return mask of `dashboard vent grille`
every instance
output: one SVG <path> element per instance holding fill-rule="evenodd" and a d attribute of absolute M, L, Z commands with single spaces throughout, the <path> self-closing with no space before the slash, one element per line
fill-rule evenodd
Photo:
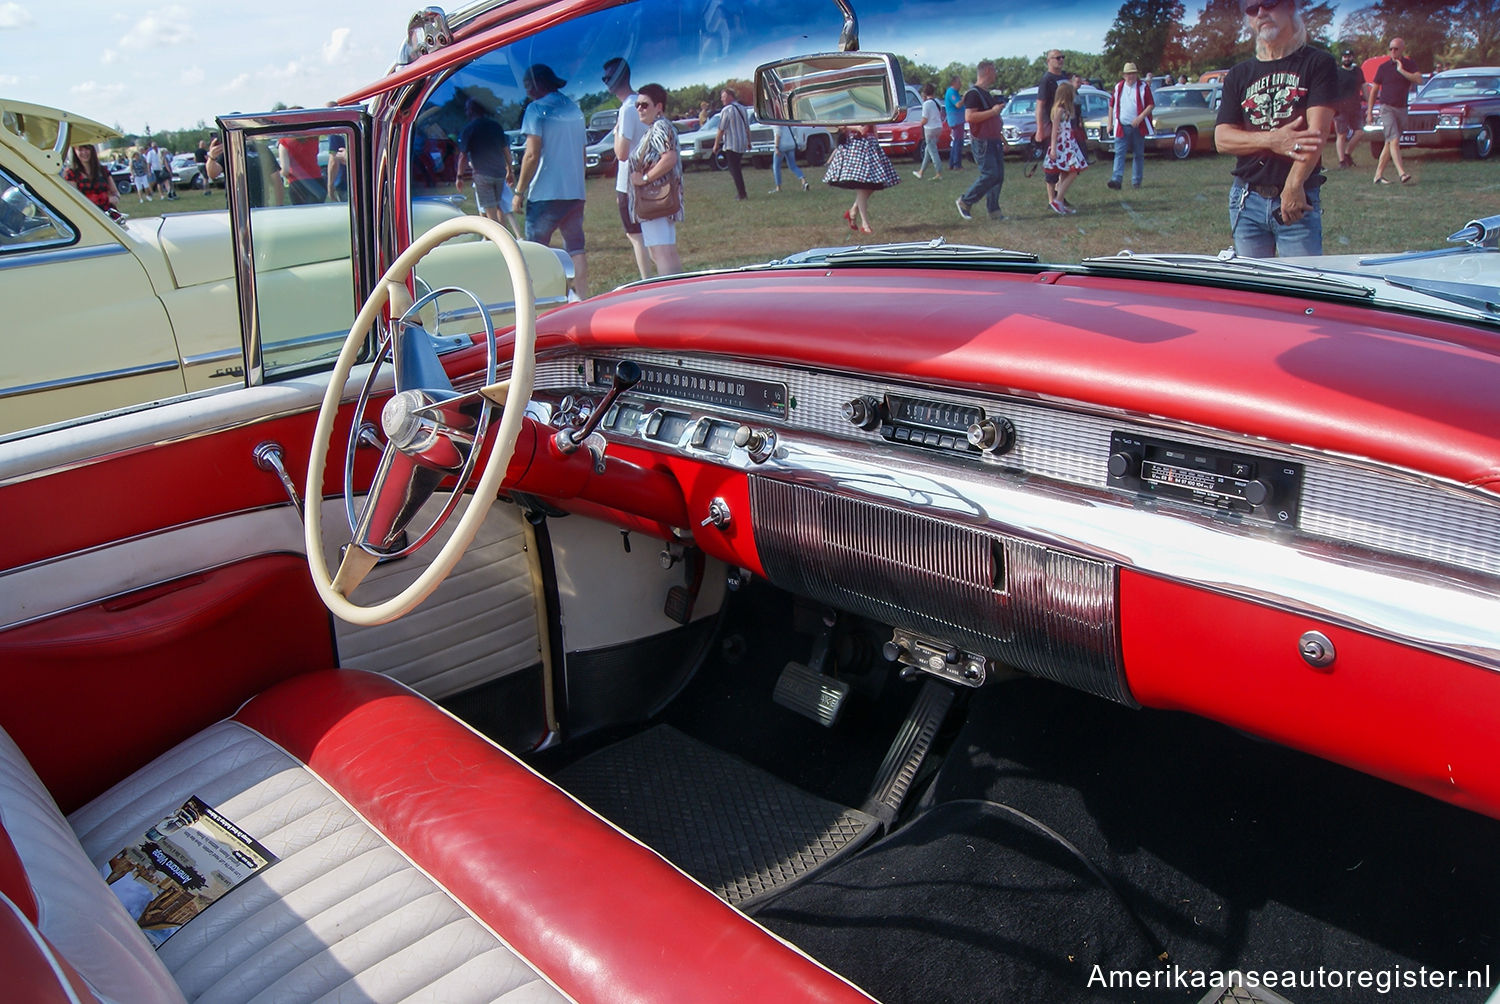
<path fill-rule="evenodd" d="M 760 477 L 750 477 L 750 500 L 757 547 L 767 574 L 775 584 L 815 600 L 980 653 L 1011 667 L 1133 706 L 1122 672 L 1117 634 L 1115 566 L 1016 538 L 974 529 L 887 505 Z"/>

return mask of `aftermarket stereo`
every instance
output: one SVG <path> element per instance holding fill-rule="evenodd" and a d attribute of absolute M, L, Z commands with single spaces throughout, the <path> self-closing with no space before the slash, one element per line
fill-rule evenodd
<path fill-rule="evenodd" d="M 1109 485 L 1145 496 L 1153 496 L 1284 525 L 1295 525 L 1303 475 L 1303 465 L 1212 448 L 1183 444 L 1114 431 L 1112 435 L 1107 477 Z"/>

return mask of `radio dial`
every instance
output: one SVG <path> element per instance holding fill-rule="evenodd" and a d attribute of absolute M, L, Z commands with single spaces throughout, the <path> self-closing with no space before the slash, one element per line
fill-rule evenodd
<path fill-rule="evenodd" d="M 869 431 L 877 428 L 881 425 L 880 402 L 876 398 L 867 395 L 855 398 L 843 404 L 841 409 L 844 417 L 852 424 L 861 429 Z"/>
<path fill-rule="evenodd" d="M 1243 491 L 1243 497 L 1250 505 L 1257 508 L 1267 504 L 1273 499 L 1275 492 L 1275 486 L 1270 482 L 1264 479 L 1256 479 L 1245 484 Z"/>
<path fill-rule="evenodd" d="M 969 443 L 979 449 L 992 454 L 1002 454 L 1008 452 L 1014 444 L 1015 432 L 1013 424 L 1006 418 L 997 419 L 985 419 L 968 427 L 967 438 Z"/>
<path fill-rule="evenodd" d="M 1108 473 L 1111 478 L 1121 478 L 1136 475 L 1138 463 L 1135 456 L 1126 452 L 1116 452 L 1109 457 L 1108 464 Z"/>

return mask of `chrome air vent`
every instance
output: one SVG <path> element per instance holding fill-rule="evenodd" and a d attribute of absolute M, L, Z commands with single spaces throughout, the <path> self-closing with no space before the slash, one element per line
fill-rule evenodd
<path fill-rule="evenodd" d="M 984 654 L 1014 668 L 1133 706 L 1122 672 L 1117 634 L 1115 567 L 1014 537 L 974 529 L 882 504 L 754 476 L 750 478 L 750 500 L 757 548 L 767 575 L 775 584 L 818 601 Z"/>

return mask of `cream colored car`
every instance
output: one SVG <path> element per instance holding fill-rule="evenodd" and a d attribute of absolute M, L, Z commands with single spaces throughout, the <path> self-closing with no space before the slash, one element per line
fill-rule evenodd
<path fill-rule="evenodd" d="M 243 384 L 241 298 L 237 289 L 228 215 L 222 211 L 192 212 L 132 220 L 112 220 L 61 177 L 68 145 L 101 142 L 117 135 L 106 126 L 56 109 L 0 99 L 0 301 L 6 305 L 0 357 L 0 436 L 193 393 Z M 272 206 L 252 210 L 256 307 L 267 379 L 337 353 L 353 319 L 357 302 L 348 205 L 336 203 Z M 419 287 L 457 286 L 474 292 L 499 327 L 510 323 L 513 298 L 505 265 L 489 242 L 459 238 L 424 261 Z M 522 243 L 541 309 L 567 301 L 570 265 L 553 249 Z M 430 328 L 456 342 L 478 328 L 478 306 L 457 295 L 424 314 Z M 420 199 L 412 203 L 412 231 L 419 234 L 461 211 L 446 202 Z"/>

